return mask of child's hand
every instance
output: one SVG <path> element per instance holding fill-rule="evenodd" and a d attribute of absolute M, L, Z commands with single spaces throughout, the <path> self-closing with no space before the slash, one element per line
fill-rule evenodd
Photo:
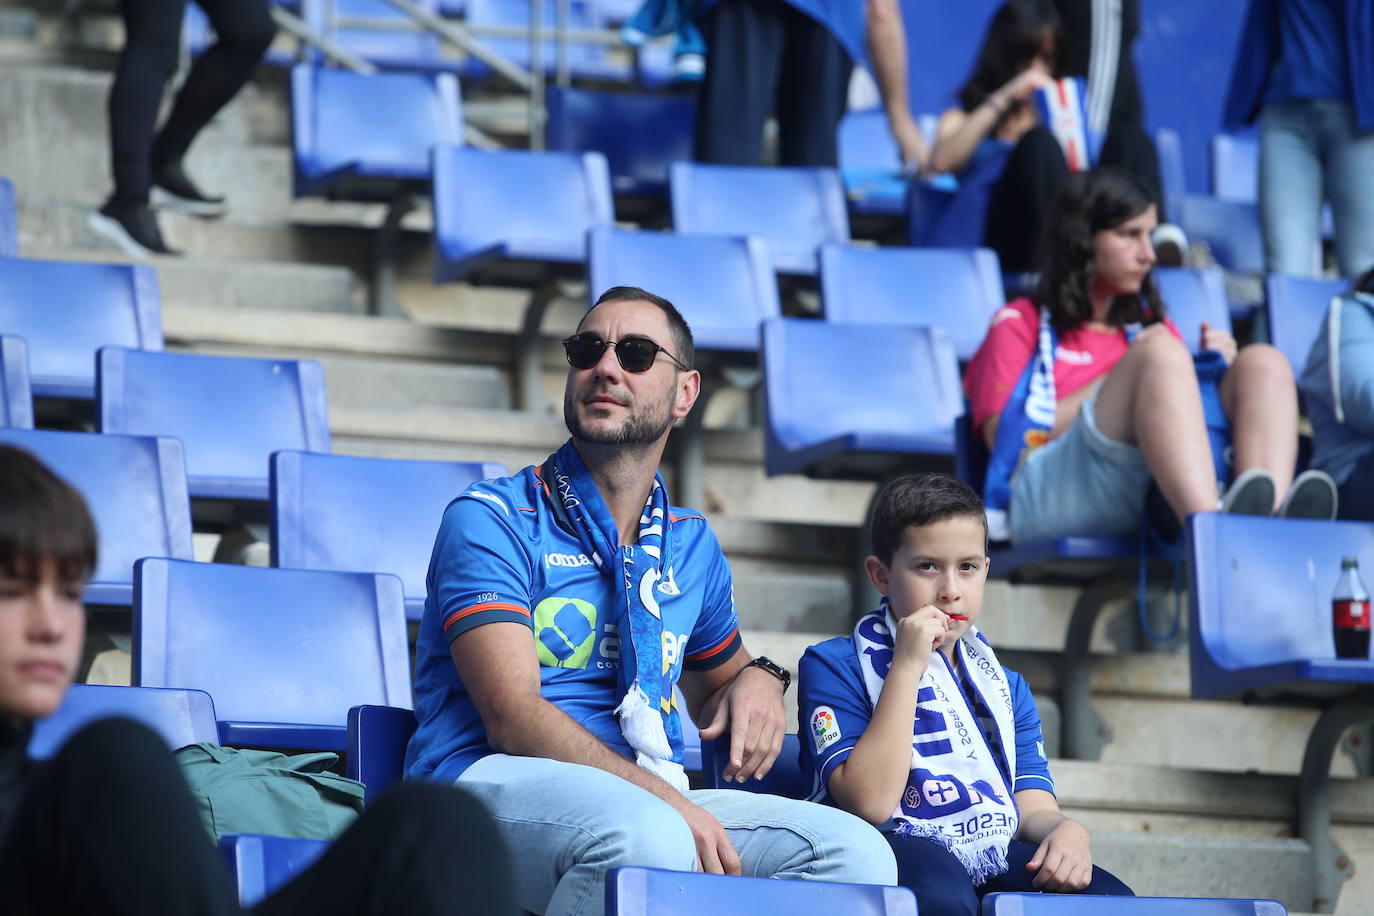
<path fill-rule="evenodd" d="M 1238 351 L 1238 346 L 1236 341 L 1230 333 L 1224 330 L 1211 328 L 1207 322 L 1201 324 L 1202 340 L 1201 345 L 1203 350 L 1213 350 L 1219 352 L 1228 366 L 1234 361 Z"/>
<path fill-rule="evenodd" d="M 1047 834 L 1026 866 L 1028 870 L 1039 871 L 1032 883 L 1038 889 L 1048 891 L 1078 891 L 1087 887 L 1092 877 L 1092 863 L 1088 830 L 1076 821 L 1066 818 Z"/>
<path fill-rule="evenodd" d="M 919 675 L 923 675 L 929 663 L 932 652 L 942 644 L 948 627 L 949 615 L 932 605 L 928 605 L 897 621 L 893 665 L 908 665 Z"/>

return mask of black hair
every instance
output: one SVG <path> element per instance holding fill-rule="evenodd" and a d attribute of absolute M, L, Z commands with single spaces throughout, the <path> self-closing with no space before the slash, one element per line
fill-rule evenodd
<path fill-rule="evenodd" d="M 86 581 L 95 569 L 97 550 L 96 530 L 85 501 L 75 489 L 54 474 L 34 456 L 21 449 L 0 444 L 0 574 L 32 583 L 39 581 L 47 561 L 53 561 L 61 582 L 74 583 Z"/>
<path fill-rule="evenodd" d="M 1374 267 L 1355 280 L 1353 290 L 1359 292 L 1374 294 Z"/>
<path fill-rule="evenodd" d="M 667 299 L 635 286 L 616 286 L 608 289 L 597 298 L 589 311 L 606 302 L 627 301 L 646 301 L 658 307 L 666 316 L 676 352 L 672 354 L 679 362 L 682 367 L 694 368 L 694 342 L 691 330 L 685 319 L 674 305 Z"/>
<path fill-rule="evenodd" d="M 977 493 L 963 481 L 947 474 L 930 473 L 900 477 L 888 483 L 879 494 L 874 506 L 870 528 L 870 537 L 873 554 L 885 565 L 889 565 L 902 540 L 904 530 L 910 526 L 923 526 L 957 517 L 976 518 L 983 526 L 985 534 L 985 552 L 987 540 L 987 521 L 983 502 Z"/>
<path fill-rule="evenodd" d="M 1156 204 L 1155 195 L 1145 183 L 1125 171 L 1109 166 L 1069 175 L 1052 201 L 1042 230 L 1040 259 L 1041 271 L 1037 289 L 1037 301 L 1049 309 L 1052 324 L 1061 332 L 1074 329 L 1092 318 L 1091 288 L 1094 260 L 1094 237 L 1098 232 L 1113 229 Z M 1144 277 L 1139 293 L 1119 295 L 1112 302 L 1106 320 L 1121 327 L 1132 322 L 1155 323 L 1165 316 L 1152 271 Z"/>
<path fill-rule="evenodd" d="M 1042 49 L 1047 31 L 1053 36 L 1054 52 L 1052 76 L 1061 77 L 1065 42 L 1063 26 L 1057 11 L 1043 0 L 1011 0 L 999 7 L 990 22 L 971 75 L 958 92 L 958 101 L 965 111 L 972 111 L 1009 81 L 1027 68 Z"/>

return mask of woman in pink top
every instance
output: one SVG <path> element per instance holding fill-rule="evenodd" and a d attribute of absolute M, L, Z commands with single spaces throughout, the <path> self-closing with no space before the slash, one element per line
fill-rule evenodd
<path fill-rule="evenodd" d="M 1151 276 L 1156 256 L 1149 238 L 1158 221 L 1151 191 L 1125 172 L 1102 169 L 1071 176 L 1052 204 L 1042 246 L 1042 275 L 1035 300 L 1019 299 L 998 311 L 965 379 L 975 431 L 993 453 L 987 487 L 991 520 L 998 521 L 996 476 L 1001 468 L 1003 534 L 1016 542 L 1070 534 L 1129 535 L 1137 531 L 1151 478 L 1180 521 L 1193 512 L 1222 509 L 1244 513 L 1334 517 L 1336 488 L 1324 474 L 1310 471 L 1294 483 L 1298 410 L 1293 375 L 1283 354 L 1269 345 L 1252 344 L 1239 351 L 1230 333 L 1202 326 L 1203 349 L 1218 351 L 1228 367 L 1220 382 L 1220 400 L 1232 429 L 1234 481 L 1221 502 L 1193 358 L 1179 331 L 1166 317 Z"/>

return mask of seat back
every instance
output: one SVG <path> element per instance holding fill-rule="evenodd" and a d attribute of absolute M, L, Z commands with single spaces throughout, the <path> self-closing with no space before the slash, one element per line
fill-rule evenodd
<path fill-rule="evenodd" d="M 418 619 L 423 608 L 430 552 L 446 506 L 476 480 L 506 475 L 504 467 L 494 463 L 419 461 L 334 455 L 290 450 L 271 455 L 271 511 L 272 565 L 285 568 L 390 573 L 401 578 L 409 618 Z"/>
<path fill-rule="evenodd" d="M 390 575 L 273 569 L 144 558 L 135 567 L 132 676 L 138 685 L 196 687 L 214 695 L 225 743 L 342 748 L 349 708 L 365 704 L 410 707 L 410 669 L 401 582 Z M 251 724 L 308 729 L 303 741 L 286 730 L 283 740 L 253 738 Z"/>
<path fill-rule="evenodd" d="M 137 560 L 147 556 L 194 559 L 191 514 L 181 442 L 171 438 L 147 436 L 102 435 L 76 432 L 0 429 L 0 443 L 28 450 L 83 496 L 94 520 L 98 537 L 97 565 L 86 588 L 85 601 L 96 604 L 129 604 L 132 599 L 133 566 Z"/>
<path fill-rule="evenodd" d="M 93 721 L 116 716 L 131 718 L 153 729 L 173 749 L 200 742 L 218 743 L 219 739 L 214 705 L 210 695 L 201 690 L 73 684 L 68 689 L 59 708 L 51 715 L 35 722 L 28 746 L 28 757 L 40 760 L 49 758 L 59 750 L 71 736 Z"/>
<path fill-rule="evenodd" d="M 528 29 L 532 21 L 531 0 L 464 0 L 466 25 L 477 27 L 516 27 Z M 606 48 L 600 44 L 571 40 L 567 42 L 566 54 L 570 72 L 577 75 L 598 76 L 630 75 L 627 67 L 621 75 L 607 65 Z M 482 46 L 520 67 L 527 69 L 531 66 L 530 41 L 527 37 L 497 37 L 481 36 L 478 40 Z M 599 5 L 593 0 L 567 0 L 567 28 L 574 31 L 600 30 L 607 27 L 601 18 Z M 541 7 L 545 34 L 542 51 L 542 66 L 547 74 L 555 71 L 557 50 L 554 37 L 557 24 L 557 4 L 544 2 Z M 464 73 L 474 76 L 482 76 L 489 72 L 489 66 L 476 58 L 468 58 Z"/>
<path fill-rule="evenodd" d="M 0 176 L 0 257 L 17 257 L 19 253 L 18 248 L 17 217 L 14 192 L 12 183 L 7 179 Z"/>
<path fill-rule="evenodd" d="M 1196 354 L 1200 349 L 1202 336 L 1201 325 L 1205 322 L 1214 330 L 1231 331 L 1232 326 L 1223 272 L 1217 267 L 1202 269 L 1176 268 L 1156 268 L 1154 278 L 1167 315 L 1179 330 L 1190 350 Z"/>
<path fill-rule="evenodd" d="M 1286 916 L 1287 909 L 1278 901 L 1253 899 L 1116 897 L 1074 894 L 1013 893 L 995 893 L 982 898 L 981 916 L 1101 916 L 1249 916 Z"/>
<path fill-rule="evenodd" d="M 827 243 L 850 241 L 849 228 L 842 183 L 836 170 L 825 168 L 797 168 L 709 165 L 676 161 L 669 168 L 672 215 L 675 232 L 691 234 L 756 235 L 767 240 L 778 272 L 809 275 L 817 272 L 819 247 Z"/>
<path fill-rule="evenodd" d="M 828 245 L 821 250 L 821 288 L 826 320 L 854 324 L 870 323 L 946 327 L 960 360 L 971 359 L 986 333 L 991 316 L 1006 302 L 996 253 L 989 249 L 863 247 Z"/>
<path fill-rule="evenodd" d="M 184 442 L 191 495 L 243 499 L 267 499 L 269 455 L 284 448 L 328 452 L 330 446 L 324 378 L 320 365 L 315 361 L 212 356 L 180 353 L 155 353 L 105 347 L 98 355 L 99 384 L 97 410 L 101 432 L 175 436 Z"/>
<path fill-rule="evenodd" d="M 118 346 L 160 352 L 163 342 L 156 275 L 150 266 L 52 261 L 0 257 L 0 330 L 25 338 L 28 345 L 31 385 L 35 396 L 90 398 L 94 395 L 96 351 L 103 346 Z"/>
<path fill-rule="evenodd" d="M 441 40 L 436 34 L 420 27 L 404 12 L 383 0 L 302 0 L 302 16 L 312 32 L 331 39 L 346 50 L 375 63 L 384 68 L 419 69 L 453 66 L 443 60 Z M 438 0 L 415 0 L 417 6 L 437 15 Z M 344 22 L 349 19 L 377 21 L 375 25 L 349 25 Z M 322 52 L 311 51 L 314 63 L 325 63 Z"/>
<path fill-rule="evenodd" d="M 16 429 L 31 429 L 34 423 L 32 394 L 30 383 L 26 342 L 20 337 L 0 334 L 0 427 Z"/>
<path fill-rule="evenodd" d="M 345 69 L 299 64 L 291 70 L 292 130 L 294 194 L 299 197 L 331 188 L 344 179 L 365 179 L 375 182 L 428 181 L 432 150 L 436 145 L 464 143 L 461 102 L 457 81 L 452 75 L 387 72 L 360 74 Z"/>
<path fill-rule="evenodd" d="M 606 157 L 614 191 L 624 193 L 660 193 L 667 188 L 669 162 L 691 159 L 696 105 L 691 97 L 653 93 L 607 92 L 569 87 L 549 86 L 546 97 L 548 116 L 546 140 L 549 149 L 567 151 L 596 151 Z"/>
<path fill-rule="evenodd" d="M 1169 204 L 1169 214 L 1180 226 L 1191 240 L 1206 242 L 1217 262 L 1228 270 L 1244 273 L 1259 274 L 1265 270 L 1264 250 L 1257 207 L 1253 205 L 1219 200 L 1209 196 L 1185 192 Z"/>
<path fill-rule="evenodd" d="M 219 842 L 220 852 L 233 873 L 241 906 L 252 907 L 313 864 L 329 847 L 329 842 L 324 840 L 282 837 L 257 834 L 237 834 L 225 836 Z"/>
<path fill-rule="evenodd" d="M 593 298 L 612 286 L 627 285 L 650 289 L 674 303 L 692 328 L 696 350 L 757 351 L 760 322 L 780 315 L 777 285 L 766 243 L 759 237 L 695 236 L 661 232 L 621 230 L 602 226 L 589 234 L 589 292 Z"/>
<path fill-rule="evenodd" d="M 1295 376 L 1302 376 L 1313 343 L 1322 332 L 1331 300 L 1345 291 L 1348 285 L 1345 281 L 1295 277 L 1271 273 L 1265 279 L 1265 295 L 1270 341 L 1290 360 Z"/>
<path fill-rule="evenodd" d="M 412 710 L 384 706 L 362 705 L 350 708 L 347 720 L 346 775 L 364 784 L 365 802 L 370 803 L 388 788 L 403 778 L 406 747 L 418 724 Z"/>
<path fill-rule="evenodd" d="M 594 152 L 580 153 L 475 150 L 443 145 L 435 150 L 433 168 L 436 280 L 455 280 L 474 267 L 496 257 L 581 263 L 586 257 L 586 231 L 613 222 L 613 205 L 606 157 Z"/>
<path fill-rule="evenodd" d="M 1219 133 L 1211 141 L 1212 192 L 1220 200 L 1251 204 L 1258 203 L 1259 147 L 1257 135 Z"/>
<path fill-rule="evenodd" d="M 847 916 L 917 916 L 916 900 L 912 891 L 904 887 L 887 887 L 814 881 L 786 881 L 637 867 L 617 867 L 609 870 L 606 877 L 606 915 L 611 916 L 696 916 L 703 913 L 843 913 Z"/>
<path fill-rule="evenodd" d="M 1364 570 L 1374 570 L 1374 523 L 1337 522 L 1201 513 L 1190 517 L 1189 570 L 1190 580 L 1192 692 L 1196 698 L 1232 693 L 1228 674 L 1303 659 L 1334 659 L 1330 597 L 1340 576 L 1343 556 L 1357 556 Z M 1374 666 L 1364 663 L 1372 672 L 1361 680 L 1374 680 Z"/>
<path fill-rule="evenodd" d="M 721 789 L 726 788 L 797 799 L 806 799 L 810 793 L 810 780 L 801 768 L 799 737 L 795 734 L 785 734 L 780 752 L 771 770 L 760 780 L 751 778 L 744 783 L 727 782 L 722 775 L 729 760 L 730 735 L 726 734 L 719 738 L 701 742 L 702 768 L 709 787 Z"/>

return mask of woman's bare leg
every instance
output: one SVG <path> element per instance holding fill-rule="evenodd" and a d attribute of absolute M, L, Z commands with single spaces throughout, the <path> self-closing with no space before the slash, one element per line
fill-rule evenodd
<path fill-rule="evenodd" d="M 1274 479 L 1277 505 L 1281 503 L 1293 479 L 1297 455 L 1298 402 L 1292 369 L 1281 351 L 1267 344 L 1251 344 L 1241 349 L 1219 385 L 1223 406 L 1232 428 L 1234 470 L 1236 474 L 1253 467 L 1266 469 Z"/>

